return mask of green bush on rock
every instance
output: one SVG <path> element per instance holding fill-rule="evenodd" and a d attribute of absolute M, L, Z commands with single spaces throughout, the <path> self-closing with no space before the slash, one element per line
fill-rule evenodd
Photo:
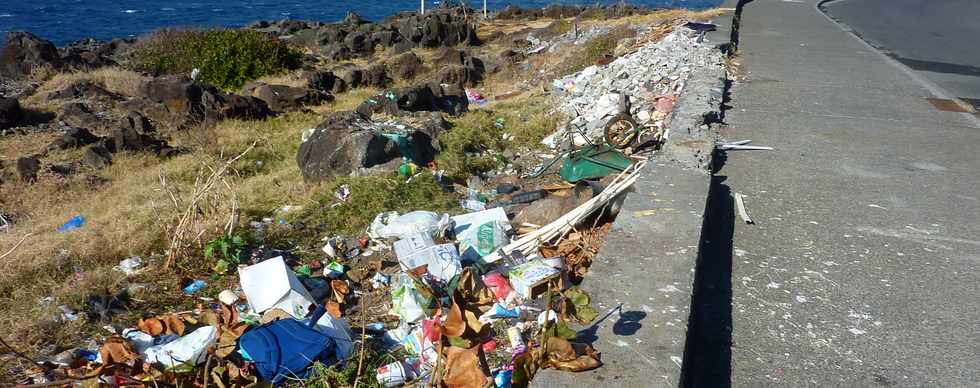
<path fill-rule="evenodd" d="M 238 89 L 247 81 L 297 66 L 298 54 L 286 44 L 256 31 L 246 30 L 215 29 L 209 30 L 183 30 L 167 29 L 155 32 L 138 40 L 129 53 L 127 64 L 130 69 L 157 74 L 189 74 L 195 68 L 200 70 L 199 80 L 212 84 L 226 90 Z"/>

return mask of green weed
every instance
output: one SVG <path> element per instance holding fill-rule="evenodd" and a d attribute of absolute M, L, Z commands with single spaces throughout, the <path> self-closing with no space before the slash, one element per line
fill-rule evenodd
<path fill-rule="evenodd" d="M 454 193 L 445 191 L 429 172 L 425 172 L 406 183 L 403 179 L 384 177 L 347 177 L 338 179 L 326 185 L 315 196 L 314 204 L 307 206 L 292 221 L 306 225 L 305 232 L 355 235 L 363 233 L 378 213 L 389 211 L 397 211 L 401 213 L 417 210 L 426 210 L 444 213 L 458 212 L 458 196 Z M 341 202 L 334 197 L 334 192 L 343 185 L 348 185 L 351 194 L 348 202 Z M 314 236 L 309 238 L 319 238 L 323 235 Z"/>
<path fill-rule="evenodd" d="M 457 180 L 464 180 L 471 175 L 493 170 L 501 165 L 502 161 L 498 155 L 505 149 L 506 144 L 503 138 L 504 131 L 502 125 L 498 125 L 497 118 L 492 111 L 482 110 L 475 110 L 462 115 L 453 121 L 453 128 L 442 133 L 439 137 L 441 151 L 436 159 L 440 167 L 446 170 L 447 174 Z"/>

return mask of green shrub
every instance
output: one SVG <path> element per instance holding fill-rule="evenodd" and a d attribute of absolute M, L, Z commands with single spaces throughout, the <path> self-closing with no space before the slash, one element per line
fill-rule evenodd
<path fill-rule="evenodd" d="M 471 175 L 492 170 L 498 167 L 502 164 L 499 154 L 505 147 L 503 126 L 496 123 L 497 117 L 491 111 L 481 110 L 475 110 L 467 113 L 454 120 L 452 129 L 443 132 L 439 137 L 442 152 L 436 157 L 440 168 L 445 169 L 448 175 L 458 180 L 464 180 Z"/>
<path fill-rule="evenodd" d="M 169 29 L 155 32 L 138 40 L 128 55 L 128 67 L 134 70 L 148 72 L 155 74 L 189 74 L 195 67 L 200 70 L 199 80 L 206 82 L 227 90 L 238 89 L 247 81 L 297 66 L 298 54 L 286 44 L 255 31 L 219 29 L 205 30 L 179 30 Z"/>

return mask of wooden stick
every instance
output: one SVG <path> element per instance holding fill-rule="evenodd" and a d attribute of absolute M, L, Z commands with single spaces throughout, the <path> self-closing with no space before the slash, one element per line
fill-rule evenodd
<path fill-rule="evenodd" d="M 26 239 L 32 235 L 34 234 L 32 232 L 24 235 L 12 248 L 2 255 L 0 255 L 0 259 L 2 259 L 6 257 L 16 250 Z"/>
<path fill-rule="evenodd" d="M 361 378 L 364 357 L 366 342 L 366 321 L 365 317 L 366 313 L 366 300 L 369 295 L 365 294 L 361 299 L 360 303 L 361 305 L 361 316 L 360 318 L 362 331 L 361 332 L 361 345 L 358 364 L 357 374 L 355 379 L 354 388 L 358 387 L 360 376 Z"/>
<path fill-rule="evenodd" d="M 203 185 L 199 185 L 201 181 L 199 176 L 195 182 L 195 190 L 189 203 L 174 230 L 174 235 L 171 240 L 170 252 L 164 265 L 164 269 L 169 269 L 176 259 L 182 249 L 185 230 L 188 226 L 192 218 L 196 215 L 196 211 L 199 207 L 199 202 L 207 196 L 215 184 L 219 181 L 223 181 L 223 175 L 233 164 L 255 148 L 257 142 L 253 142 L 248 148 L 238 155 L 233 158 L 226 161 L 221 167 L 216 170 L 207 165 L 204 166 L 212 172 L 204 182 Z"/>

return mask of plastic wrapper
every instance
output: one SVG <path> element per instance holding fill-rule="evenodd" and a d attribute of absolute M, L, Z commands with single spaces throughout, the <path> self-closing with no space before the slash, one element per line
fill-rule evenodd
<path fill-rule="evenodd" d="M 408 275 L 403 273 L 398 275 L 395 285 L 392 290 L 392 298 L 393 302 L 391 313 L 398 316 L 404 321 L 408 323 L 418 322 L 431 314 L 431 308 L 432 296 L 427 292 L 419 290 L 414 280 Z"/>

